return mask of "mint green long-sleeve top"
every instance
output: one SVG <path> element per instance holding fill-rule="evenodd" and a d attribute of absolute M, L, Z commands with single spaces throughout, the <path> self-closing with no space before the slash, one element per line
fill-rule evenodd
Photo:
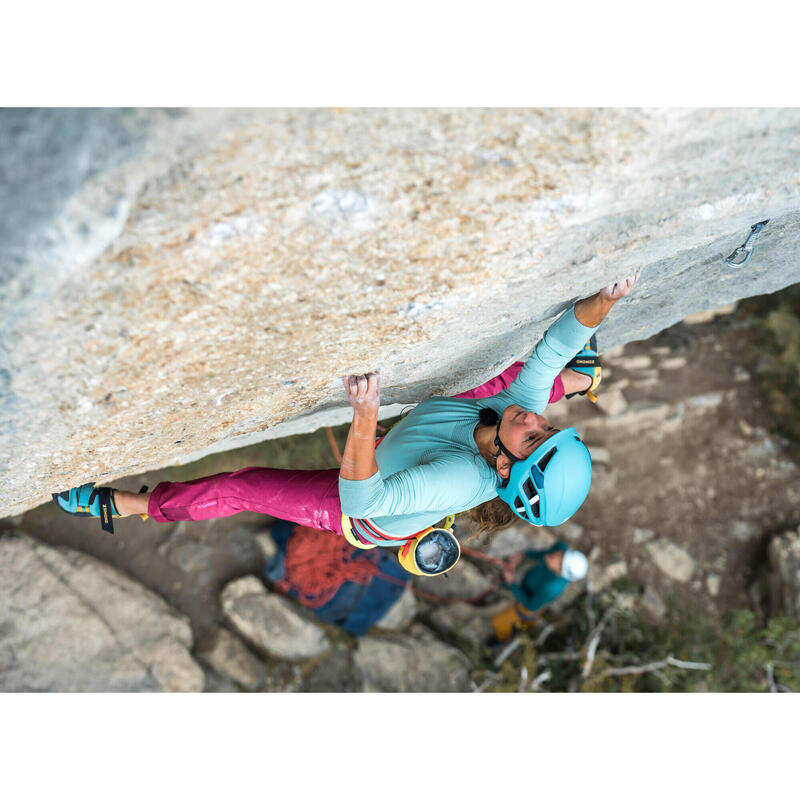
<path fill-rule="evenodd" d="M 500 416 L 509 405 L 516 404 L 527 410 L 542 414 L 548 403 L 552 384 L 567 362 L 575 356 L 596 329 L 584 326 L 576 319 L 573 306 L 549 327 L 516 378 L 505 390 L 491 397 L 476 399 L 433 397 L 421 403 L 391 429 L 376 450 L 377 473 L 364 480 L 339 479 L 339 492 L 343 514 L 353 517 L 370 519 L 389 534 L 409 535 L 433 525 L 449 514 L 467 510 L 494 498 L 502 479 L 479 453 L 474 434 L 482 407 L 493 408 Z"/>

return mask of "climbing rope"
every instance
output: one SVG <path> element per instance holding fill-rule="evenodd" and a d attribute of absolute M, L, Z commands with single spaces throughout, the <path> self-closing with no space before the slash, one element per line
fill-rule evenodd
<path fill-rule="evenodd" d="M 326 431 L 329 443 L 331 447 L 333 454 L 336 459 L 338 464 L 341 466 L 342 461 L 342 457 L 334 436 L 332 429 L 329 425 L 327 428 L 326 426 Z"/>
<path fill-rule="evenodd" d="M 354 550 L 343 537 L 332 535 L 320 535 L 318 531 L 298 526 L 288 539 L 285 556 L 285 577 L 275 582 L 276 589 L 284 593 L 295 592 L 304 604 L 312 608 L 319 608 L 332 599 L 344 582 L 351 581 L 365 586 L 377 575 L 383 576 L 376 564 L 379 555 L 368 551 Z"/>
<path fill-rule="evenodd" d="M 333 434 L 332 427 L 328 426 L 325 428 L 328 440 L 333 454 L 338 464 L 341 465 L 342 461 L 342 456 L 340 450 Z M 381 433 L 385 433 L 387 429 L 378 424 L 375 428 Z"/>

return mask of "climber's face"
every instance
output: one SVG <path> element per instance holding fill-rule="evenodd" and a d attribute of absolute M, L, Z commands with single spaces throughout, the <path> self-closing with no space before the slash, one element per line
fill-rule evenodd
<path fill-rule="evenodd" d="M 560 576 L 562 572 L 564 555 L 564 550 L 557 550 L 544 556 L 545 563 L 549 570 L 555 574 Z"/>
<path fill-rule="evenodd" d="M 558 432 L 542 415 L 528 411 L 517 405 L 511 405 L 506 408 L 501 419 L 499 434 L 500 440 L 508 451 L 521 460 L 526 458 L 545 441 Z M 511 462 L 502 451 L 497 458 L 497 470 L 501 477 L 507 478 L 511 467 Z"/>

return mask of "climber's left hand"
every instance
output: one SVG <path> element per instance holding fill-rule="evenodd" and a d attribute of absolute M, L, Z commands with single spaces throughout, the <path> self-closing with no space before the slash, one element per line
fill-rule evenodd
<path fill-rule="evenodd" d="M 380 404 L 380 376 L 378 370 L 362 375 L 349 375 L 342 378 L 347 397 L 354 412 L 371 413 L 377 414 Z"/>

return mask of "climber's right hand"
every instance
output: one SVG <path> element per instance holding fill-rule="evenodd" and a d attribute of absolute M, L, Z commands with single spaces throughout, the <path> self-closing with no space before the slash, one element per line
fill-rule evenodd
<path fill-rule="evenodd" d="M 618 281 L 607 286 L 600 290 L 599 294 L 607 301 L 615 302 L 620 299 L 626 297 L 632 290 L 639 278 L 641 270 L 637 270 L 634 274 L 623 280 Z"/>
<path fill-rule="evenodd" d="M 380 378 L 378 370 L 366 374 L 343 376 L 342 380 L 349 402 L 355 413 L 372 413 L 377 414 L 380 404 Z"/>

